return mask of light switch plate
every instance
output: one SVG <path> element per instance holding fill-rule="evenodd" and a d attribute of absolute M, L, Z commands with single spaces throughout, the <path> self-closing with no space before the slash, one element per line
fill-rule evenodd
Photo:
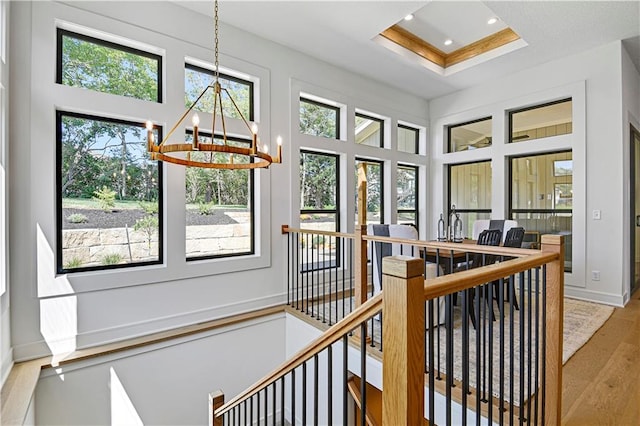
<path fill-rule="evenodd" d="M 593 219 L 596 220 L 600 220 L 601 218 L 601 211 L 597 209 L 595 210 L 593 210 L 592 215 Z"/>

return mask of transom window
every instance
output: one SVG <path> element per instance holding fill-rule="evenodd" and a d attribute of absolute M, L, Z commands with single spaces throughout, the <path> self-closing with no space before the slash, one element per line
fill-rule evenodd
<path fill-rule="evenodd" d="M 60 273 L 105 269 L 162 262 L 162 182 L 161 163 L 150 160 L 146 150 L 146 124 L 59 111 L 57 117 L 57 270 Z M 158 140 L 163 136 L 157 127 L 154 132 Z"/>
<path fill-rule="evenodd" d="M 246 119 L 250 121 L 254 121 L 254 95 L 253 97 L 254 86 L 253 82 L 224 74 L 220 74 L 219 79 L 220 85 L 227 90 Z M 205 88 L 213 83 L 215 77 L 213 71 L 187 63 L 185 66 L 185 107 L 191 106 L 205 89 Z M 195 110 L 212 113 L 214 105 L 214 92 L 210 88 L 194 107 Z M 222 96 L 222 106 L 225 117 L 241 118 L 236 110 L 227 96 Z"/>
<path fill-rule="evenodd" d="M 448 153 L 477 149 L 492 146 L 492 118 L 489 117 L 454 125 L 447 126 L 448 140 Z"/>
<path fill-rule="evenodd" d="M 572 99 L 566 99 L 509 112 L 509 127 L 510 143 L 521 142 L 572 133 Z"/>
<path fill-rule="evenodd" d="M 361 113 L 355 113 L 355 142 L 358 144 L 379 147 L 383 147 L 384 145 L 383 135 L 384 131 L 384 120 L 366 115 Z"/>
<path fill-rule="evenodd" d="M 339 107 L 334 106 L 302 97 L 300 98 L 299 125 L 300 133 L 309 135 L 335 139 L 340 139 L 340 111 Z"/>
<path fill-rule="evenodd" d="M 398 151 L 419 154 L 419 129 L 408 126 L 402 124 L 398 124 L 397 141 L 398 147 Z"/>
<path fill-rule="evenodd" d="M 162 102 L 162 81 L 161 77 L 162 61 L 161 56 L 140 50 L 61 29 L 57 29 L 57 71 L 56 82 L 64 85 L 84 88 L 100 92 L 157 102 Z"/>

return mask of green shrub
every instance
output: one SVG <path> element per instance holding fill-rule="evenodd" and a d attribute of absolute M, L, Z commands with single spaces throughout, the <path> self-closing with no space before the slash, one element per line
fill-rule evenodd
<path fill-rule="evenodd" d="M 119 263 L 123 260 L 123 256 L 117 253 L 111 253 L 103 256 L 101 262 L 104 265 L 114 265 Z"/>
<path fill-rule="evenodd" d="M 74 258 L 69 259 L 65 265 L 64 264 L 65 269 L 72 269 L 77 268 L 83 266 L 84 263 L 82 259 L 77 257 L 72 257 Z"/>
<path fill-rule="evenodd" d="M 159 224 L 157 216 L 153 215 L 149 215 L 137 220 L 134 226 L 134 231 L 140 231 L 144 232 L 147 238 L 148 251 L 150 254 L 151 248 L 151 240 L 154 234 L 157 232 Z"/>
<path fill-rule="evenodd" d="M 317 235 L 313 237 L 312 242 L 312 246 L 313 248 L 317 248 L 323 246 L 325 242 L 325 236 L 323 235 Z"/>
<path fill-rule="evenodd" d="M 200 215 L 210 215 L 214 213 L 214 204 L 212 203 L 199 203 L 198 207 L 198 211 Z"/>
<path fill-rule="evenodd" d="M 159 203 L 154 202 L 150 202 L 142 201 L 138 203 L 139 207 L 148 215 L 150 215 L 157 214 L 159 209 L 158 204 Z"/>
<path fill-rule="evenodd" d="M 83 214 L 79 213 L 75 213 L 68 216 L 67 217 L 67 221 L 71 223 L 77 224 L 80 223 L 84 223 L 88 222 L 88 218 Z"/>
<path fill-rule="evenodd" d="M 104 186 L 99 190 L 94 191 L 94 195 L 93 199 L 97 201 L 101 209 L 105 211 L 111 211 L 115 206 L 115 200 L 116 192 L 112 190 L 106 186 Z"/>

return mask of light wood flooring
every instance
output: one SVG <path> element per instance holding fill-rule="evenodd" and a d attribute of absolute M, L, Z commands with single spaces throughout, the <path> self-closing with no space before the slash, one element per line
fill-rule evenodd
<path fill-rule="evenodd" d="M 625 308 L 616 308 L 611 317 L 595 335 L 563 367 L 563 408 L 562 425 L 640 425 L 640 289 L 633 296 Z"/>

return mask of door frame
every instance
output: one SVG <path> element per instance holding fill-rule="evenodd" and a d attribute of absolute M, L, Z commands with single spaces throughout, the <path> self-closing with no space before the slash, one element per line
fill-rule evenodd
<path fill-rule="evenodd" d="M 636 218 L 637 214 L 636 209 L 636 185 L 639 185 L 636 181 L 637 177 L 640 177 L 640 170 L 636 170 L 635 163 L 636 150 L 640 150 L 640 146 L 636 146 L 636 134 L 639 141 L 640 139 L 640 130 L 636 129 L 632 123 L 630 126 L 630 153 L 629 157 L 630 175 L 630 217 L 629 215 L 630 223 L 630 295 L 631 295 L 640 288 L 639 284 L 636 288 L 636 227 L 637 229 Z"/>

